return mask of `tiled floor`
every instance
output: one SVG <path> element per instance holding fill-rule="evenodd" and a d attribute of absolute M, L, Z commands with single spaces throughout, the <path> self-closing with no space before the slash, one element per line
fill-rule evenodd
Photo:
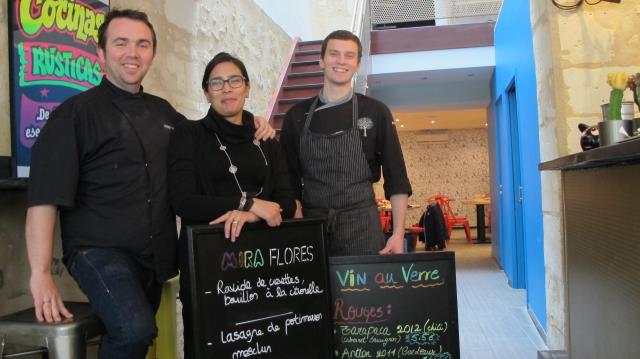
<path fill-rule="evenodd" d="M 546 350 L 547 348 L 537 331 L 526 309 L 525 290 L 510 288 L 505 274 L 498 266 L 491 256 L 491 244 L 467 244 L 462 231 L 455 230 L 447 249 L 456 252 L 456 274 L 458 296 L 459 333 L 462 359 L 537 359 L 537 350 Z"/>

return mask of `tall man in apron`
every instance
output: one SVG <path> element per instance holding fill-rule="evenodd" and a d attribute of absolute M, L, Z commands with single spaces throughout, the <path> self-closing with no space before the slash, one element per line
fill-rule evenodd
<path fill-rule="evenodd" d="M 298 103 L 287 112 L 282 129 L 281 142 L 286 153 L 293 185 L 302 210 L 297 216 L 327 218 L 329 253 L 333 256 L 401 253 L 404 249 L 404 227 L 406 210 L 411 188 L 407 175 L 401 148 L 390 111 L 383 103 L 369 97 L 353 92 L 352 79 L 359 69 L 362 51 L 361 44 L 357 36 L 348 31 L 338 30 L 328 35 L 322 43 L 320 64 L 324 71 L 324 85 L 318 96 Z M 383 172 L 385 196 L 391 200 L 394 227 L 391 237 L 385 242 L 377 210 L 372 184 L 380 179 Z"/>

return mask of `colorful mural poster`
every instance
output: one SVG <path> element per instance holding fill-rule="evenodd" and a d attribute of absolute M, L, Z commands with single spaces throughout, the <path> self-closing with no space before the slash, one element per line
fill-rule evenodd
<path fill-rule="evenodd" d="M 28 177 L 31 155 L 30 150 L 54 109 L 66 99 L 99 84 L 102 77 L 102 66 L 97 55 L 98 30 L 109 10 L 109 0 L 9 0 L 10 52 L 12 138 L 15 167 L 14 177 Z"/>

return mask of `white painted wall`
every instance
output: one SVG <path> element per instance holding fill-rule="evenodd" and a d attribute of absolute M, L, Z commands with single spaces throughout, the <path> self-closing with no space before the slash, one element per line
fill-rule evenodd
<path fill-rule="evenodd" d="M 291 37 L 299 37 L 304 40 L 313 40 L 311 19 L 310 12 L 310 8 L 307 0 L 254 0 L 255 3 L 277 24 Z"/>
<path fill-rule="evenodd" d="M 356 0 L 254 0 L 254 2 L 286 32 L 289 36 L 293 37 L 298 36 L 304 41 L 317 40 L 321 40 L 332 31 L 340 29 L 350 30 Z"/>

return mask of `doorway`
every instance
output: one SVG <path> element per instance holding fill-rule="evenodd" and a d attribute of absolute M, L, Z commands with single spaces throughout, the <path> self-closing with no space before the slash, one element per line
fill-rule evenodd
<path fill-rule="evenodd" d="M 498 163 L 497 167 L 498 173 L 499 223 L 500 243 L 499 241 L 500 254 L 499 258 L 511 285 L 514 288 L 526 288 L 525 273 L 524 232 L 523 210 L 524 190 L 522 183 L 520 156 L 520 136 L 518 122 L 517 94 L 515 80 L 513 79 L 504 94 L 497 99 L 495 108 L 496 118 L 496 131 Z"/>

